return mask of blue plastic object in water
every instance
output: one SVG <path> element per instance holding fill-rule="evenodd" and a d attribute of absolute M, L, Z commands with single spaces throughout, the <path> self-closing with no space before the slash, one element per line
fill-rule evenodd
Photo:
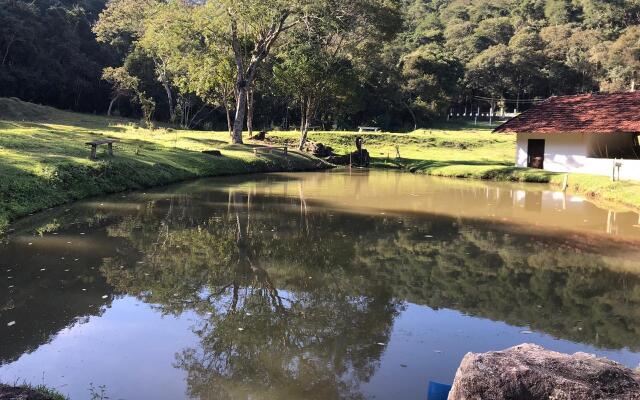
<path fill-rule="evenodd" d="M 449 392 L 451 391 L 452 386 L 450 385 L 429 381 L 428 393 L 427 398 L 429 400 L 447 400 Z"/>

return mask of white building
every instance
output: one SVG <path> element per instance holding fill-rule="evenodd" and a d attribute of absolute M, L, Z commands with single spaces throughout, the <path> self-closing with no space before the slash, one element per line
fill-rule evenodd
<path fill-rule="evenodd" d="M 516 166 L 542 169 L 555 172 L 570 172 L 609 176 L 624 180 L 640 180 L 640 91 L 629 93 L 597 94 L 553 97 L 533 107 L 497 128 L 496 133 L 517 133 L 517 143 Z"/>

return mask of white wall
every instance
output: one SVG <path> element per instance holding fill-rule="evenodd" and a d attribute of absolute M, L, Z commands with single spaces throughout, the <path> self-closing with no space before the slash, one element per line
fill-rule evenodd
<path fill-rule="evenodd" d="M 516 165 L 520 167 L 527 167 L 528 155 L 528 139 L 545 139 L 545 152 L 544 169 L 553 172 L 562 172 L 581 173 L 608 176 L 612 176 L 614 160 L 588 157 L 590 153 L 592 140 L 588 134 L 530 134 L 518 133 L 517 138 L 517 144 Z M 622 164 L 620 171 L 620 178 L 624 180 L 640 180 L 640 160 L 616 160 Z"/>

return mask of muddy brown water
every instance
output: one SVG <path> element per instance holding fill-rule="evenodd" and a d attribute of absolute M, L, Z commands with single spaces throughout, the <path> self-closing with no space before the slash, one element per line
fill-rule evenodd
<path fill-rule="evenodd" d="M 102 392 L 111 399 L 283 399 L 386 398 L 425 399 L 429 381 L 450 383 L 464 353 L 497 350 L 530 341 L 561 352 L 585 351 L 613 359 L 635 369 L 640 363 L 640 225 L 638 213 L 604 209 L 581 198 L 549 190 L 545 185 L 516 185 L 439 179 L 395 172 L 337 171 L 323 173 L 275 174 L 202 180 L 150 191 L 94 199 L 38 214 L 13 224 L 11 233 L 0 241 L 0 382 L 44 383 L 77 400 Z"/>

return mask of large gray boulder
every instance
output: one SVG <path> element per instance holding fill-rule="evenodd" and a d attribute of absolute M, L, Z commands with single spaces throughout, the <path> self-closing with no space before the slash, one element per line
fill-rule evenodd
<path fill-rule="evenodd" d="M 449 400 L 512 400 L 548 400 L 581 400 L 612 399 L 621 400 L 640 399 L 640 376 L 632 370 L 612 361 L 584 353 L 569 355 L 547 350 L 539 346 L 531 344 L 525 344 L 502 351 L 479 354 L 469 353 L 465 356 L 457 372 L 452 389 L 449 395 Z"/>

